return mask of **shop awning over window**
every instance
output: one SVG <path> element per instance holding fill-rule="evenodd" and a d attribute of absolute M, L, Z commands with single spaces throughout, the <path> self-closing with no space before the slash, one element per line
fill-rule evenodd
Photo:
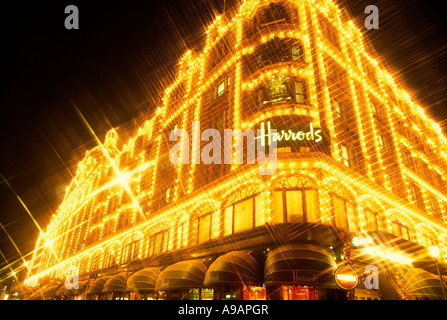
<path fill-rule="evenodd" d="M 127 280 L 125 272 L 114 275 L 108 279 L 104 285 L 102 292 L 112 292 L 121 291 L 121 292 L 125 290 Z"/>
<path fill-rule="evenodd" d="M 95 280 L 94 284 L 89 288 L 88 293 L 91 294 L 96 294 L 101 293 L 103 289 L 105 284 L 110 277 L 111 276 L 105 276 Z"/>
<path fill-rule="evenodd" d="M 198 286 L 202 286 L 205 276 L 207 268 L 203 263 L 201 258 L 197 260 L 188 260 L 179 262 L 172 265 L 168 267 L 162 272 L 160 274 L 156 282 L 155 290 L 168 290 L 173 289 L 188 288 Z"/>
<path fill-rule="evenodd" d="M 441 283 L 438 276 L 421 269 L 417 268 L 412 268 L 405 274 L 404 279 L 404 291 L 407 296 L 421 298 L 443 299 L 443 295 L 442 290 Z"/>
<path fill-rule="evenodd" d="M 153 290 L 155 289 L 156 281 L 161 273 L 159 268 L 154 267 L 150 267 L 138 271 L 133 274 L 127 281 L 127 287 L 126 291 L 140 292 Z"/>
<path fill-rule="evenodd" d="M 311 285 L 335 285 L 334 276 L 334 272 L 337 266 L 331 254 L 325 249 L 316 245 L 302 243 L 304 244 L 290 244 L 281 246 L 273 250 L 267 257 L 264 270 L 264 280 L 266 285 L 274 285 L 278 284 L 289 285 L 300 284 Z"/>
<path fill-rule="evenodd" d="M 262 285 L 263 281 L 262 269 L 260 267 L 257 261 L 249 254 L 243 251 L 232 251 L 216 259 L 210 266 L 207 272 L 206 272 L 204 284 L 206 286 L 221 285 L 239 285 L 243 284 L 248 285 Z"/>

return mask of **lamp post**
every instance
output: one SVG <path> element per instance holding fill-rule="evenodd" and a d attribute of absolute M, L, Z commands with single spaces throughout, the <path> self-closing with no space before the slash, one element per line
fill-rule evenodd
<path fill-rule="evenodd" d="M 444 284 L 441 273 L 439 267 L 438 259 L 440 258 L 440 251 L 438 246 L 431 246 L 428 248 L 432 257 L 434 258 L 437 269 L 438 274 L 440 282 L 441 282 L 441 286 L 444 300 L 447 300 Z"/>

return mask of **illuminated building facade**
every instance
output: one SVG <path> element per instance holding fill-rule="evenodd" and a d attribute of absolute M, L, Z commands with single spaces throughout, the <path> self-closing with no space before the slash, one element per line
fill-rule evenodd
<path fill-rule="evenodd" d="M 177 79 L 165 92 L 161 105 L 128 142 L 118 149 L 118 134 L 113 129 L 108 132 L 104 142 L 86 153 L 62 202 L 45 231 L 39 236 L 25 285 L 36 288 L 66 278 L 67 267 L 77 266 L 80 281 L 88 281 L 90 297 L 101 298 L 101 293 L 132 292 L 138 285 L 132 277 L 144 277 L 146 285 L 144 297 L 163 299 L 197 298 L 206 299 L 309 299 L 378 298 L 412 299 L 428 295 L 409 291 L 406 280 L 412 272 L 433 276 L 433 264 L 427 255 L 429 246 L 439 247 L 441 263 L 447 255 L 447 141 L 438 125 L 430 119 L 374 57 L 358 29 L 343 10 L 329 0 L 276 1 L 246 0 L 232 17 L 220 16 L 206 30 L 206 42 L 198 52 L 188 51 L 179 62 Z M 259 129 L 268 127 L 283 130 L 283 139 L 278 142 L 276 172 L 271 175 L 258 175 L 259 164 L 208 164 L 201 162 L 173 165 L 168 152 L 176 143 L 180 143 L 180 153 L 190 149 L 189 159 L 206 149 L 207 142 L 197 134 L 210 127 L 221 133 L 226 129 Z M 341 291 L 334 282 L 334 270 L 341 265 L 351 265 L 361 277 L 355 292 Z M 378 289 L 364 287 L 363 269 L 370 264 L 378 265 L 381 285 Z M 185 129 L 190 137 L 169 142 L 169 134 L 179 128 Z M 234 145 L 243 139 L 242 134 L 234 133 Z"/>

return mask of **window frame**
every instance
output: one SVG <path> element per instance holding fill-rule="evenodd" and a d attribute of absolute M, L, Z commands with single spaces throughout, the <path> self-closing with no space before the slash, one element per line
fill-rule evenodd
<path fill-rule="evenodd" d="M 294 94 L 295 102 L 301 104 L 307 104 L 307 93 L 306 82 L 302 80 L 295 80 L 294 83 Z M 297 92 L 297 84 L 301 84 L 301 85 L 302 92 Z M 302 101 L 303 102 L 299 101 L 298 97 L 301 97 Z"/>
<path fill-rule="evenodd" d="M 341 154 L 341 161 L 343 165 L 349 168 L 350 167 L 349 150 L 349 149 L 346 144 L 340 144 Z"/>
<path fill-rule="evenodd" d="M 314 187 L 296 187 L 292 188 L 276 188 L 272 189 L 272 197 L 274 192 L 281 192 L 282 206 L 282 222 L 278 223 L 317 223 L 321 222 L 321 215 L 318 209 L 319 200 L 319 196 L 318 189 Z M 298 222 L 289 222 L 289 216 L 287 202 L 287 191 L 301 191 L 301 203 L 302 217 L 302 221 Z M 309 221 L 308 202 L 306 191 L 315 191 L 315 207 L 316 211 L 317 221 Z"/>
<path fill-rule="evenodd" d="M 168 247 L 167 244 L 165 249 L 164 245 L 169 243 L 169 229 L 165 229 L 154 234 L 149 237 L 149 243 L 148 248 L 147 257 L 154 256 L 161 254 L 168 251 Z M 157 236 L 161 236 L 160 244 L 160 252 L 155 252 L 156 246 L 155 247 Z"/>
<path fill-rule="evenodd" d="M 261 216 L 257 217 L 256 210 L 257 198 L 261 197 L 261 192 L 257 192 L 241 199 L 231 204 L 222 206 L 221 211 L 223 230 L 223 236 L 229 236 L 234 234 L 243 232 L 248 231 L 265 224 L 265 219 L 262 221 L 258 221 Z M 236 205 L 250 199 L 252 199 L 252 225 L 248 228 L 237 231 L 235 231 L 234 217 L 235 215 L 235 207 Z M 226 210 L 231 208 L 231 227 L 231 231 L 227 232 L 228 227 L 226 220 Z"/>
<path fill-rule="evenodd" d="M 125 244 L 122 248 L 120 259 L 120 264 L 126 264 L 138 258 L 138 250 L 136 250 L 141 244 L 141 238 Z M 125 254 L 123 253 L 126 253 L 126 260 L 125 258 Z"/>
<path fill-rule="evenodd" d="M 332 224 L 335 228 L 344 229 L 348 231 L 348 232 L 352 232 L 355 230 L 351 230 L 353 225 L 354 229 L 360 230 L 358 222 L 354 220 L 355 221 L 350 221 L 350 215 L 349 211 L 352 210 L 352 215 L 353 213 L 354 218 L 359 218 L 358 217 L 355 210 L 356 210 L 355 206 L 353 202 L 338 194 L 331 192 L 330 196 L 331 206 L 331 217 L 330 219 Z M 336 198 L 343 201 L 344 209 L 344 215 L 345 221 L 342 223 L 346 225 L 345 229 L 344 226 L 339 226 L 337 223 L 336 215 L 335 211 L 335 207 L 334 198 Z"/>
<path fill-rule="evenodd" d="M 335 110 L 336 115 L 341 118 L 342 116 L 343 118 L 343 113 L 342 106 L 340 102 L 336 100 L 334 100 L 334 104 Z"/>
<path fill-rule="evenodd" d="M 206 242 L 210 240 L 211 239 L 212 231 L 212 212 L 208 212 L 200 216 L 195 219 L 193 219 L 197 221 L 197 232 L 196 243 L 194 244 L 201 244 Z M 202 223 L 205 218 L 209 218 L 208 227 L 208 234 L 205 240 L 200 241 L 201 227 L 201 221 Z M 195 223 L 191 224 L 194 225 L 194 224 Z"/>
<path fill-rule="evenodd" d="M 219 97 L 223 95 L 225 91 L 226 83 L 225 79 L 220 82 L 219 83 L 216 88 L 216 97 Z M 221 91 L 219 91 L 220 89 L 221 87 Z"/>
<path fill-rule="evenodd" d="M 301 45 L 292 45 L 291 48 L 291 55 L 292 61 L 302 61 L 303 59 L 303 50 Z M 296 53 L 297 51 L 298 53 L 298 54 Z"/>

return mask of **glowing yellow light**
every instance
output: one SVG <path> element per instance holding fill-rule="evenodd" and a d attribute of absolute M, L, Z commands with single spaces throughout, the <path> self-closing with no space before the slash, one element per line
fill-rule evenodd
<path fill-rule="evenodd" d="M 428 118 L 407 92 L 398 88 L 392 75 L 383 69 L 381 61 L 372 57 L 364 45 L 362 34 L 352 21 L 344 21 L 337 6 L 330 1 L 312 3 L 292 1 L 298 8 L 300 26 L 278 25 L 270 31 L 262 31 L 258 38 L 244 39 L 244 24 L 251 19 L 262 1 L 244 1 L 235 16 L 227 22 L 219 15 L 206 30 L 205 48 L 199 54 L 189 50 L 180 59 L 175 81 L 165 90 L 161 106 L 157 107 L 153 117 L 113 156 L 108 150 L 116 148 L 117 134 L 111 129 L 103 145 L 92 132 L 98 144 L 97 148 L 105 159 L 98 161 L 90 150 L 79 164 L 73 183 L 67 188 L 66 196 L 48 226 L 46 232 L 41 231 L 30 266 L 38 265 L 37 271 L 29 272 L 26 283 L 36 285 L 39 279 L 48 276 L 62 277 L 65 266 L 87 260 L 86 272 L 103 266 L 104 253 L 110 244 L 117 245 L 116 262 L 122 258 L 122 244 L 135 233 L 144 235 L 137 251 L 139 259 L 147 256 L 150 244 L 149 236 L 164 229 L 169 230 L 168 251 L 177 248 L 175 239 L 180 215 L 187 221 L 195 208 L 206 200 L 214 199 L 216 209 L 230 193 L 246 186 L 258 172 L 257 167 L 248 169 L 233 165 L 231 172 L 211 188 L 204 190 L 198 189 L 196 165 L 176 167 L 173 182 L 173 203 L 156 211 L 151 212 L 158 186 L 157 181 L 163 174 L 159 167 L 165 141 L 164 132 L 175 121 L 184 128 L 191 120 L 200 121 L 209 107 L 207 96 L 218 80 L 230 73 L 231 79 L 230 110 L 234 128 L 249 128 L 273 116 L 284 117 L 292 115 L 310 118 L 319 127 L 321 113 L 330 136 L 331 157 L 339 160 L 344 137 L 332 108 L 333 93 L 330 87 L 328 57 L 348 75 L 347 91 L 350 95 L 354 114 L 353 122 L 360 146 L 360 153 L 365 163 L 366 178 L 354 171 L 350 172 L 348 182 L 346 169 L 337 166 L 325 157 L 279 160 L 277 173 L 271 177 L 271 181 L 288 173 L 312 177 L 317 183 L 322 223 L 332 223 L 331 196 L 327 186 L 329 182 L 343 182 L 359 204 L 363 197 L 380 203 L 386 224 L 379 227 L 392 232 L 390 216 L 403 218 L 419 239 L 430 233 L 438 234 L 442 246 L 447 247 L 446 226 L 395 196 L 391 177 L 397 171 L 409 200 L 415 201 L 407 190 L 412 182 L 421 187 L 423 202 L 427 211 L 432 209 L 428 196 L 432 195 L 447 204 L 447 196 L 418 173 L 413 172 L 405 163 L 404 148 L 408 149 L 412 158 L 422 162 L 444 182 L 446 178 L 447 141 L 438 125 Z M 279 104 L 254 112 L 247 116 L 242 113 L 246 96 L 263 85 L 264 81 L 277 72 L 306 79 L 308 85 L 309 105 L 305 107 Z M 290 63 L 266 67 L 249 77 L 243 74 L 244 59 L 255 53 L 259 44 L 285 38 L 300 40 L 303 47 L 305 65 Z M 381 129 L 370 103 L 377 100 L 385 110 L 381 120 L 389 132 L 393 162 L 381 147 L 378 139 Z M 214 49 L 227 34 L 235 36 L 228 56 L 209 72 L 205 70 Z M 403 121 L 405 128 L 433 150 L 436 160 L 418 148 L 400 132 L 397 121 Z M 403 263 L 412 263 L 408 257 L 380 248 L 365 248 L 365 252 Z M 327 18 L 339 37 L 341 48 L 337 48 L 325 36 L 320 22 L 320 15 Z M 271 184 L 263 181 L 266 209 L 263 221 L 269 224 L 273 218 L 273 210 Z M 135 147 L 138 135 L 149 139 L 154 149 L 153 158 L 148 160 L 144 151 Z M 223 218 L 220 211 L 213 209 L 212 237 L 219 238 L 222 234 Z M 119 158 L 127 151 L 137 166 L 134 170 L 119 169 Z M 355 208 L 361 232 L 368 228 L 363 208 Z M 129 229 L 118 230 L 118 219 L 131 210 Z M 194 232 L 184 231 L 179 242 L 185 247 L 197 236 Z M 116 178 L 102 185 L 97 182 L 110 167 Z M 378 80 L 374 81 L 368 74 L 368 66 L 376 73 Z M 91 221 L 98 210 L 103 210 L 101 219 Z M 86 244 L 87 237 L 97 234 L 96 241 Z M 200 148 L 193 138 L 192 153 Z M 107 208 L 116 196 L 116 208 Z M 93 257 L 100 254 L 98 265 L 93 264 Z M 126 196 L 130 196 L 130 204 L 121 203 Z M 445 219 L 447 206 L 440 203 Z M 110 225 L 112 232 L 105 237 L 105 231 Z M 373 181 L 384 181 L 383 188 Z M 185 222 L 184 227 L 189 231 L 189 222 Z M 422 120 L 415 123 L 414 116 Z M 52 250 L 58 254 L 51 258 Z M 139 221 L 137 212 L 144 218 Z M 143 212 L 143 204 L 149 208 Z M 351 61 L 349 50 L 353 51 Z"/>

